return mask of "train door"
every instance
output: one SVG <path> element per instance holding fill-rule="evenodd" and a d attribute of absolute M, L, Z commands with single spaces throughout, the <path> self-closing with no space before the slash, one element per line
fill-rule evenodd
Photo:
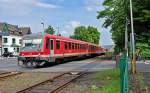
<path fill-rule="evenodd" d="M 52 39 L 50 39 L 50 55 L 51 57 L 54 56 L 54 40 Z"/>

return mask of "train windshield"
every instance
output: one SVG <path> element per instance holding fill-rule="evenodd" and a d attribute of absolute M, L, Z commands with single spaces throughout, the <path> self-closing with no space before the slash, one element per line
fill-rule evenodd
<path fill-rule="evenodd" d="M 44 36 L 37 34 L 32 35 L 34 34 L 30 35 L 28 35 L 23 37 L 22 46 L 21 51 L 36 51 L 41 50 L 42 44 L 42 37 Z"/>

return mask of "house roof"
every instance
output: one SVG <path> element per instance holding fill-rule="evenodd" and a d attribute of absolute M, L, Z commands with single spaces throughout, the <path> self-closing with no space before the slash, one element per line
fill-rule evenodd
<path fill-rule="evenodd" d="M 23 35 L 31 34 L 31 32 L 30 27 L 20 27 L 19 30 L 22 34 Z"/>
<path fill-rule="evenodd" d="M 19 35 L 20 36 L 24 35 L 31 34 L 31 32 L 30 27 L 18 27 L 17 25 L 7 24 L 9 32 L 9 34 L 14 35 Z M 2 33 L 3 27 L 5 23 L 0 23 L 0 30 Z"/>
<path fill-rule="evenodd" d="M 15 31 L 16 30 L 17 31 L 18 30 L 18 26 L 17 25 L 7 24 L 9 30 Z M 3 30 L 3 27 L 5 23 L 0 23 L 0 30 Z"/>

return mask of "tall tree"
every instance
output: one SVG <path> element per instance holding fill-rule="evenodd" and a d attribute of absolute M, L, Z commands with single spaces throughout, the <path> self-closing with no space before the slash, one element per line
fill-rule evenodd
<path fill-rule="evenodd" d="M 75 39 L 84 41 L 96 44 L 99 44 L 100 34 L 101 33 L 97 30 L 98 29 L 92 26 L 84 27 L 86 26 L 78 26 L 80 27 L 76 27 L 74 33 L 74 35 L 70 36 L 70 37 Z"/>
<path fill-rule="evenodd" d="M 51 26 L 49 25 L 47 29 L 46 28 L 44 32 L 49 34 L 53 34 L 51 35 L 55 34 L 55 29 Z"/>
<path fill-rule="evenodd" d="M 112 33 L 112 38 L 114 41 L 116 46 L 115 47 L 115 52 L 117 53 L 121 51 L 123 51 L 124 47 L 124 40 L 125 26 L 126 16 L 129 20 L 130 18 L 130 13 L 129 0 L 104 0 L 103 4 L 105 7 L 105 9 L 103 10 L 98 11 L 98 15 L 97 17 L 98 19 L 105 18 L 105 23 L 104 21 L 103 25 L 106 29 L 109 25 L 111 28 L 110 32 Z M 147 43 L 149 44 L 150 40 L 150 6 L 149 0 L 132 0 L 133 4 L 134 26 L 134 30 L 136 34 L 136 42 L 140 42 Z M 130 24 L 128 27 L 128 33 L 129 35 L 131 31 L 130 28 Z"/>

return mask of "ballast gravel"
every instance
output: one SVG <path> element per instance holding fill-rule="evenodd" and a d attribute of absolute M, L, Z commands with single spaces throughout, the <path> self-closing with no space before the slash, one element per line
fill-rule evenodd
<path fill-rule="evenodd" d="M 63 74 L 61 73 L 52 73 L 44 72 L 46 73 L 34 72 L 33 73 L 27 72 L 22 73 L 24 74 L 17 75 L 6 79 L 0 80 L 0 93 L 15 93 L 20 90 L 27 88 L 30 86 L 34 85 L 48 79 L 50 79 L 58 75 Z"/>

